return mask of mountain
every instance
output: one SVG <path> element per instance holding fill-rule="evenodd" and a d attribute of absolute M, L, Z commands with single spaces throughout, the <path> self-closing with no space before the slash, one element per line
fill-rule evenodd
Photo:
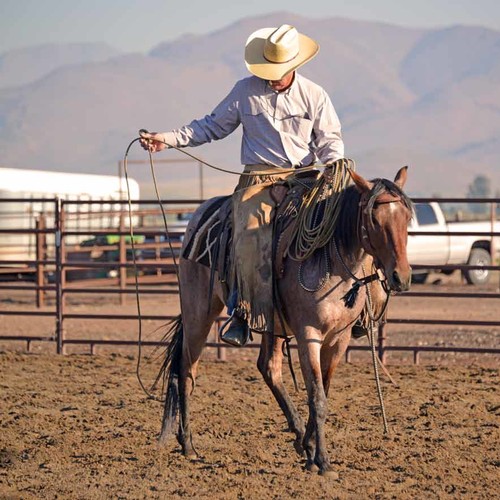
<path fill-rule="evenodd" d="M 319 41 L 321 48 L 319 56 L 300 69 L 301 73 L 322 85 L 331 96 L 342 122 L 347 155 L 356 161 L 359 172 L 368 177 L 392 176 L 400 166 L 408 164 L 410 168 L 408 191 L 415 195 L 464 196 L 475 175 L 484 174 L 491 179 L 494 193 L 500 186 L 500 91 L 500 32 L 480 27 L 455 26 L 438 29 L 418 29 L 338 18 L 310 19 L 284 12 L 244 19 L 207 35 L 188 35 L 157 45 L 147 54 L 113 54 L 92 60 L 77 60 L 76 56 L 67 64 L 55 64 L 53 58 L 37 69 L 39 78 L 0 90 L 0 162 L 2 166 L 114 174 L 129 142 L 136 137 L 138 128 L 164 131 L 184 124 L 209 112 L 226 95 L 236 80 L 247 75 L 242 55 L 246 37 L 257 28 L 289 22 Z M 199 165 L 195 162 L 176 162 L 186 158 L 173 150 L 155 156 L 157 176 L 164 196 L 198 196 Z M 241 135 L 238 131 L 225 140 L 189 150 L 213 164 L 236 171 L 240 171 L 239 152 Z M 140 181 L 149 194 L 151 185 L 149 168 L 146 154 L 138 147 L 132 147 L 128 173 Z M 236 181 L 236 177 L 203 169 L 205 196 L 229 192 Z M 17 75 L 29 75 L 19 64 Z"/>
<path fill-rule="evenodd" d="M 0 89 L 24 85 L 44 77 L 52 71 L 66 65 L 103 61 L 119 54 L 119 51 L 103 43 L 73 43 L 71 44 L 46 44 L 9 51 L 0 55 Z"/>

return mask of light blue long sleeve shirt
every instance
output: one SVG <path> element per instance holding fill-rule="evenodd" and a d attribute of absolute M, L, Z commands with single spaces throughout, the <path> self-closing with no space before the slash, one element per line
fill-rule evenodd
<path fill-rule="evenodd" d="M 196 146 L 226 137 L 241 124 L 243 128 L 241 151 L 241 161 L 243 165 L 261 164 L 283 168 L 307 166 L 319 161 L 325 165 L 344 157 L 344 147 L 339 119 L 328 95 L 320 86 L 296 73 L 293 83 L 286 91 L 278 92 L 272 90 L 267 81 L 253 76 L 238 81 L 226 98 L 215 108 L 211 114 L 178 129 L 163 134 L 166 143 L 177 147 Z"/>

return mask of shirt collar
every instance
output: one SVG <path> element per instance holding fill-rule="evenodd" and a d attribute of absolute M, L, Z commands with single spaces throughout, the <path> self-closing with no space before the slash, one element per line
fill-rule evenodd
<path fill-rule="evenodd" d="M 271 88 L 269 84 L 268 80 L 263 80 L 264 82 L 266 91 L 272 94 L 279 95 L 288 95 L 294 87 L 298 78 L 298 74 L 297 71 L 295 71 L 293 80 L 291 84 L 286 90 L 282 91 L 276 91 Z"/>

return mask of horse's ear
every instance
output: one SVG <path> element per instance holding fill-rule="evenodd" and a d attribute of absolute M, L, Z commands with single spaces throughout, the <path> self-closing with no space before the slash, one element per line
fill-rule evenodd
<path fill-rule="evenodd" d="M 408 166 L 403 166 L 397 173 L 395 177 L 394 182 L 400 189 L 403 189 L 407 179 L 407 174 Z"/>
<path fill-rule="evenodd" d="M 369 191 L 373 188 L 373 184 L 365 179 L 360 175 L 355 172 L 355 171 L 351 169 L 347 169 L 354 183 L 357 190 L 361 193 Z"/>

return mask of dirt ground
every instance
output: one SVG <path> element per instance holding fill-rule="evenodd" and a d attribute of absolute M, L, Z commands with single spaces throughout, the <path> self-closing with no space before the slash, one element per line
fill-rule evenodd
<path fill-rule="evenodd" d="M 382 377 L 390 434 L 384 437 L 371 366 L 366 355 L 355 352 L 352 364 L 342 364 L 335 377 L 329 407 L 327 438 L 331 460 L 340 476 L 337 481 L 304 471 L 304 459 L 296 454 L 284 418 L 255 367 L 256 350 L 227 350 L 227 362 L 217 361 L 214 349 L 209 349 L 203 360 L 192 401 L 194 443 L 200 458 L 195 461 L 184 460 L 174 439 L 162 449 L 157 443 L 162 405 L 146 397 L 137 380 L 137 348 L 98 347 L 97 356 L 89 356 L 87 346 L 69 346 L 67 356 L 56 356 L 53 343 L 33 343 L 31 353 L 25 353 L 26 342 L 0 342 L 0 498 L 219 498 L 223 499 L 312 498 L 491 498 L 498 491 L 500 435 L 500 411 L 498 355 L 424 354 L 420 366 L 411 365 L 412 357 L 390 353 L 388 366 L 397 386 Z M 391 304 L 390 317 L 499 320 L 499 299 L 453 299 L 396 297 Z M 388 344 L 500 346 L 499 327 L 388 325 Z M 65 327 L 67 338 L 137 338 L 137 322 L 93 320 L 66 320 Z M 0 335 L 53 335 L 53 318 L 0 315 Z M 69 312 L 133 313 L 136 306 L 131 296 L 126 306 L 118 306 L 116 298 L 78 296 L 68 298 Z M 142 314 L 174 314 L 178 308 L 175 296 L 142 299 Z M 0 309 L 10 311 L 33 309 L 34 296 L 23 292 L 0 294 Z M 144 384 L 149 386 L 160 363 L 146 348 L 140 372 Z M 417 287 L 412 290 L 471 291 L 455 281 L 439 278 L 441 282 Z M 286 384 L 303 415 L 306 415 L 305 394 L 299 374 L 300 392 L 295 394 L 289 373 L 285 370 Z M 158 338 L 160 322 L 144 320 L 142 327 L 145 339 Z M 483 291 L 498 292 L 497 281 Z"/>
<path fill-rule="evenodd" d="M 76 355 L 0 353 L 2 401 L 0 444 L 0 498 L 219 498 L 223 499 L 312 498 L 491 498 L 498 489 L 500 436 L 499 431 L 500 404 L 497 369 L 474 366 L 394 366 L 390 369 L 399 387 L 383 383 L 391 433 L 384 437 L 369 364 L 345 364 L 340 367 L 333 386 L 327 430 L 327 439 L 332 461 L 340 477 L 335 481 L 304 470 L 304 460 L 295 453 L 284 419 L 251 360 L 235 360 L 225 363 L 207 360 L 202 365 L 192 404 L 194 439 L 200 458 L 194 462 L 183 458 L 175 441 L 160 449 L 157 443 L 161 411 L 160 404 L 146 398 L 137 385 L 133 355 Z M 294 396 L 304 414 L 303 390 Z M 153 376 L 146 367 L 144 377 Z"/>

